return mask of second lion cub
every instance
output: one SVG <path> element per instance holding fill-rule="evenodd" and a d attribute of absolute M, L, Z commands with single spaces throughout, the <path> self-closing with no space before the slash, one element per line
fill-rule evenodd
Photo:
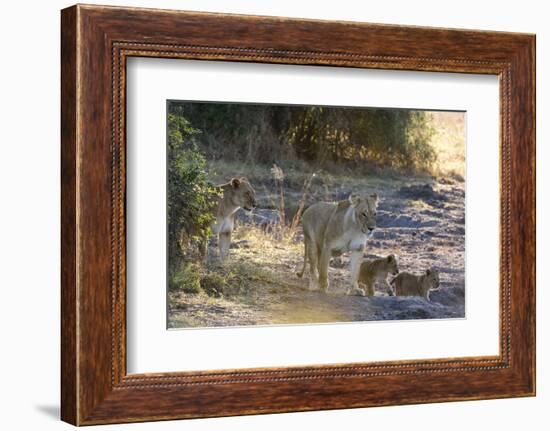
<path fill-rule="evenodd" d="M 426 270 L 423 275 L 415 275 L 407 272 L 403 272 L 396 276 L 390 283 L 394 288 L 395 296 L 419 296 L 423 297 L 428 301 L 430 301 L 430 292 L 439 289 L 439 271 L 433 268 L 431 268 Z"/>
<path fill-rule="evenodd" d="M 376 282 L 383 284 L 389 296 L 393 296 L 393 291 L 391 287 L 386 281 L 388 274 L 395 275 L 399 273 L 397 262 L 395 257 L 393 254 L 383 258 L 368 260 L 364 260 L 361 264 L 358 279 L 358 283 L 366 285 L 367 290 L 366 295 L 369 296 L 374 296 L 375 291 L 374 286 Z"/>

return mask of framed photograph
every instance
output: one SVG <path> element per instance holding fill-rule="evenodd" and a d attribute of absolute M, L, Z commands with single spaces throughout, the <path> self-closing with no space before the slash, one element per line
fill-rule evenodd
<path fill-rule="evenodd" d="M 82 425 L 528 396 L 535 395 L 535 35 L 523 34 L 81 5 L 62 10 L 61 42 L 62 56 L 62 349 L 61 415 L 65 422 Z"/>

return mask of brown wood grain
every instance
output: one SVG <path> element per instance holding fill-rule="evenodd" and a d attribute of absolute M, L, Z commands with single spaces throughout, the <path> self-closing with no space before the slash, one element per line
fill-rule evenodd
<path fill-rule="evenodd" d="M 62 401 L 61 419 L 77 425 L 197 417 L 344 408 L 533 395 L 535 391 L 535 171 L 534 115 L 535 79 L 535 36 L 522 34 L 244 16 L 78 5 L 62 11 L 62 104 Z M 501 134 L 501 300 L 500 355 L 495 357 L 440 358 L 428 360 L 277 368 L 127 375 L 125 340 L 126 275 L 125 246 L 125 141 L 126 58 L 140 56 L 213 60 L 494 74 L 500 76 Z"/>
<path fill-rule="evenodd" d="M 62 15 L 61 26 L 61 209 L 61 253 L 62 257 L 61 276 L 61 312 L 62 316 L 61 335 L 61 417 L 65 420 L 72 423 L 78 422 L 77 407 L 77 377 L 78 372 L 77 359 L 77 343 L 76 254 L 76 112 L 76 64 L 77 60 L 76 43 L 76 8 L 67 9 Z"/>

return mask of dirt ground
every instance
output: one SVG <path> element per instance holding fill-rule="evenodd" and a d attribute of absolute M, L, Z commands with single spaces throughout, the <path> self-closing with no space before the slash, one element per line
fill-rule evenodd
<path fill-rule="evenodd" d="M 441 290 L 432 292 L 430 303 L 422 298 L 391 297 L 379 289 L 374 297 L 348 296 L 344 292 L 349 283 L 348 255 L 331 260 L 329 271 L 329 292 L 309 291 L 307 276 L 301 279 L 295 275 L 303 260 L 303 239 L 300 226 L 289 236 L 279 229 L 279 212 L 272 206 L 279 196 L 275 193 L 270 194 L 267 187 L 256 187 L 259 206 L 251 216 L 240 210 L 229 259 L 222 267 L 218 261 L 215 240 L 210 243 L 208 270 L 222 274 L 225 279 L 231 279 L 234 287 L 191 293 L 171 290 L 168 295 L 168 328 L 263 325 L 442 318 L 460 318 L 465 316 L 465 233 L 464 182 L 447 179 L 437 181 L 427 177 L 375 177 L 360 180 L 339 178 L 340 186 L 328 188 L 326 180 L 313 182 L 308 193 L 306 206 L 320 200 L 338 200 L 347 198 L 351 193 L 379 192 L 380 198 L 377 219 L 377 228 L 368 242 L 365 257 L 380 257 L 394 254 L 397 258 L 400 271 L 408 271 L 419 274 L 429 267 L 434 267 L 440 271 Z M 291 217 L 303 193 L 299 189 L 302 182 L 296 180 L 296 185 L 288 184 L 285 193 L 288 214 L 286 224 L 290 224 Z"/>

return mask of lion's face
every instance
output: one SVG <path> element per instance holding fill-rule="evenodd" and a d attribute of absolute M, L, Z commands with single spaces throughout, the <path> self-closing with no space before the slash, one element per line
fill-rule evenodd
<path fill-rule="evenodd" d="M 394 255 L 393 254 L 388 256 L 387 256 L 386 260 L 387 264 L 388 272 L 393 275 L 397 275 L 399 273 L 397 261 Z"/>
<path fill-rule="evenodd" d="M 363 233 L 367 234 L 372 232 L 376 227 L 376 212 L 378 201 L 378 194 L 373 194 L 368 196 L 354 197 L 350 198 L 351 202 L 354 207 L 355 217 Z"/>
<path fill-rule="evenodd" d="M 232 190 L 232 197 L 231 201 L 234 205 L 242 208 L 250 212 L 255 206 L 256 208 L 255 192 L 254 190 L 246 178 L 235 178 L 231 180 Z"/>
<path fill-rule="evenodd" d="M 435 290 L 439 288 L 440 281 L 439 278 L 439 271 L 433 268 L 431 268 L 426 270 L 426 275 L 429 282 L 430 288 L 431 290 Z"/>

